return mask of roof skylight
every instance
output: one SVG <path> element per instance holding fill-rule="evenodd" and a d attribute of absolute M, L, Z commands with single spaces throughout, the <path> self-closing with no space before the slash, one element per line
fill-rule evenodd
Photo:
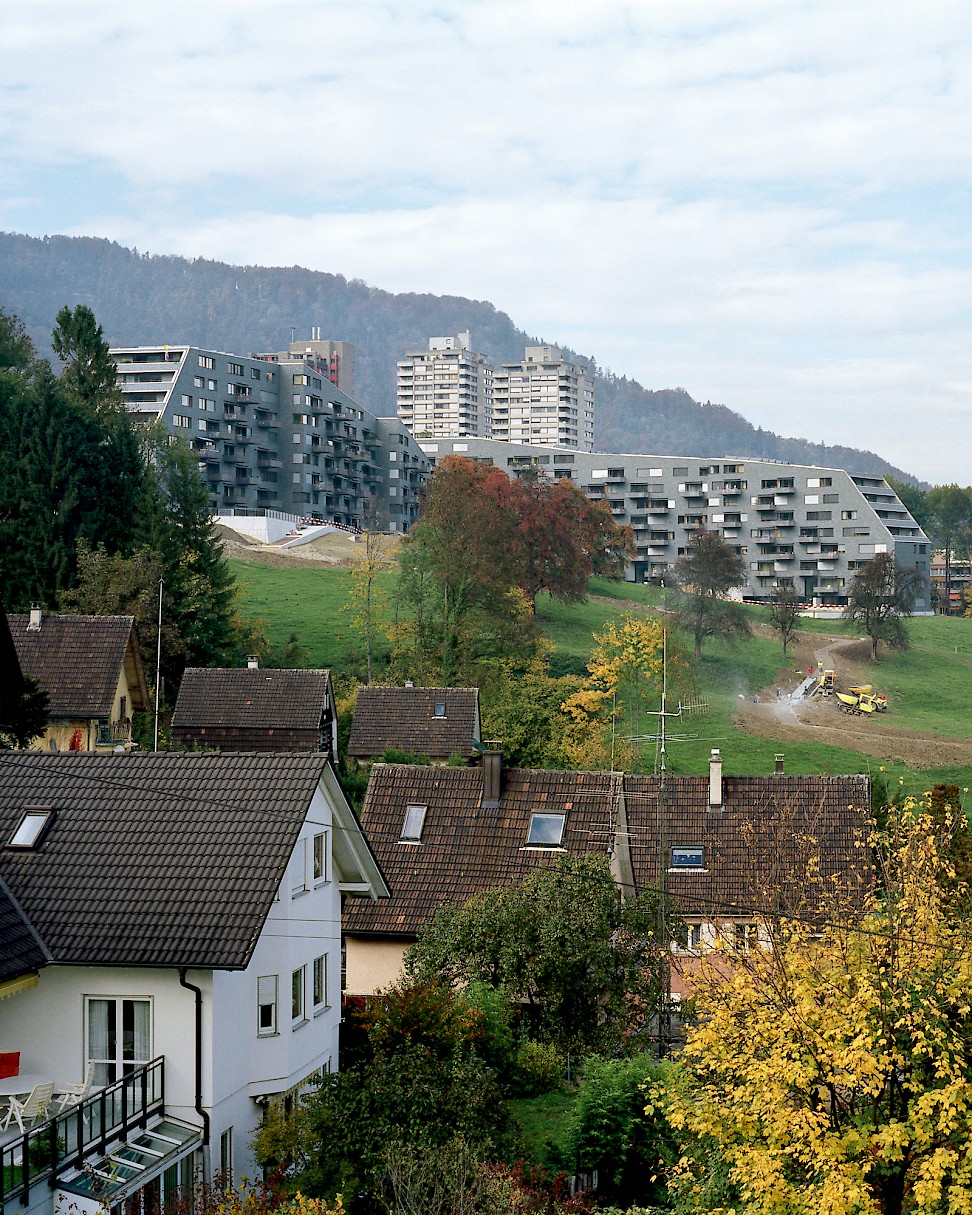
<path fill-rule="evenodd" d="M 5 847 L 28 850 L 37 847 L 43 835 L 54 818 L 55 813 L 52 807 L 39 807 L 31 806 L 25 808 L 23 815 L 17 827 Z"/>
<path fill-rule="evenodd" d="M 427 807 L 419 805 L 409 805 L 406 809 L 406 813 L 400 837 L 401 841 L 417 843 L 421 841 L 422 834 Z"/>
<path fill-rule="evenodd" d="M 565 823 L 565 814 L 534 812 L 531 816 L 527 839 L 527 846 L 552 847 L 560 847 Z"/>

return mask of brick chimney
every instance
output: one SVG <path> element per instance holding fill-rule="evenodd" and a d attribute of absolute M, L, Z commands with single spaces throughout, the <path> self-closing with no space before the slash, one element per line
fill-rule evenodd
<path fill-rule="evenodd" d="M 722 810 L 724 806 L 723 793 L 722 760 L 719 749 L 713 748 L 710 755 L 709 774 L 709 810 Z"/>
<path fill-rule="evenodd" d="M 42 606 L 35 604 L 30 607 L 28 627 L 28 631 L 41 631 L 43 615 Z"/>
<path fill-rule="evenodd" d="M 247 669 L 254 670 L 259 669 L 259 660 L 257 655 L 251 655 L 253 654 L 247 656 Z"/>
<path fill-rule="evenodd" d="M 502 791 L 503 767 L 503 758 L 502 743 L 498 741 L 485 741 L 484 745 L 486 749 L 483 754 L 483 786 L 482 809 L 499 809 Z"/>

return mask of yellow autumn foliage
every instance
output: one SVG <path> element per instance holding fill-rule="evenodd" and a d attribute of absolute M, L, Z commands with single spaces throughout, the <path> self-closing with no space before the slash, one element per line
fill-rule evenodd
<path fill-rule="evenodd" d="M 687 1152 L 674 1171 L 673 1186 L 690 1209 L 760 1213 L 851 1215 L 972 1212 L 972 930 L 966 913 L 968 892 L 959 886 L 947 852 L 954 832 L 968 831 L 964 818 L 945 819 L 945 829 L 913 802 L 894 814 L 887 832 L 873 841 L 874 882 L 862 908 L 830 899 L 820 921 L 783 920 L 770 926 L 773 948 L 747 953 L 729 970 L 703 967 L 696 990 L 697 1019 L 683 1054 L 683 1083 L 649 1097 L 653 1106 L 664 1105 L 670 1121 L 696 1144 L 717 1144 L 737 1200 L 720 1206 L 691 1206 L 704 1184 L 704 1152 Z"/>

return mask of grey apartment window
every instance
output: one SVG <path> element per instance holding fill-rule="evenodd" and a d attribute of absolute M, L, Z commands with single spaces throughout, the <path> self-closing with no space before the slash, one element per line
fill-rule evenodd
<path fill-rule="evenodd" d="M 704 851 L 702 846 L 677 846 L 671 848 L 671 867 L 677 869 L 702 869 L 704 865 Z"/>
<path fill-rule="evenodd" d="M 550 847 L 559 847 L 562 840 L 566 815 L 538 812 L 533 812 L 531 816 L 526 842 L 527 846 Z"/>
<path fill-rule="evenodd" d="M 261 375 L 260 369 L 256 367 L 250 367 L 250 375 L 251 379 L 255 380 L 259 380 Z"/>
<path fill-rule="evenodd" d="M 201 389 L 205 387 L 205 381 L 202 376 L 196 375 L 193 379 L 193 387 Z"/>
<path fill-rule="evenodd" d="M 198 365 L 202 368 L 212 370 L 215 368 L 215 362 L 212 356 L 198 355 Z"/>
<path fill-rule="evenodd" d="M 424 825 L 424 821 L 428 806 L 420 805 L 407 805 L 400 840 L 411 842 L 420 842 Z"/>
<path fill-rule="evenodd" d="M 244 376 L 244 369 L 243 365 L 235 362 L 230 362 L 227 366 L 228 374 L 240 377 Z"/>
<path fill-rule="evenodd" d="M 257 1008 L 258 1016 L 257 1029 L 258 1035 L 265 1036 L 277 1034 L 278 975 L 258 976 L 257 983 Z"/>

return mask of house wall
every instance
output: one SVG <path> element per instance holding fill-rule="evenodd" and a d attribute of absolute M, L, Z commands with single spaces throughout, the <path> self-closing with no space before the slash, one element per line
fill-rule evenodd
<path fill-rule="evenodd" d="M 260 1175 L 248 1141 L 262 1120 L 261 1099 L 295 1089 L 321 1071 L 336 1070 L 340 998 L 341 939 L 340 932 L 341 897 L 332 855 L 333 829 L 331 808 L 319 788 L 315 793 L 290 866 L 245 972 L 215 972 L 211 1010 L 213 1051 L 206 1065 L 208 1097 L 212 1110 L 211 1142 L 214 1162 L 218 1157 L 220 1136 L 231 1127 L 235 1177 Z M 273 1033 L 258 1033 L 258 981 L 261 976 L 277 976 L 276 1028 Z M 322 1007 L 313 1007 L 313 962 L 323 955 L 327 960 L 327 1001 Z M 304 969 L 304 1015 L 296 1019 L 291 1016 L 292 975 L 299 967 Z M 313 839 L 317 833 L 326 832 L 326 876 L 313 879 Z M 293 889 L 302 882 L 306 889 Z"/>
<path fill-rule="evenodd" d="M 345 993 L 349 995 L 370 995 L 397 982 L 401 978 L 404 954 L 413 941 L 363 938 L 348 936 L 346 940 L 346 962 Z"/>

